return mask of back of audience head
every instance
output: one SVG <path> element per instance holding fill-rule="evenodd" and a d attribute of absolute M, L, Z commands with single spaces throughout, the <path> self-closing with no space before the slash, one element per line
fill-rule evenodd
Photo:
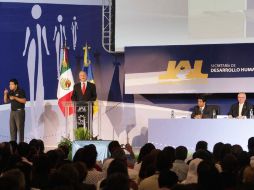
<path fill-rule="evenodd" d="M 207 150 L 208 146 L 208 143 L 205 141 L 198 141 L 196 145 L 195 151 L 202 150 Z"/>
<path fill-rule="evenodd" d="M 250 158 L 248 153 L 249 152 L 243 151 L 237 156 L 237 160 L 240 168 L 244 168 L 250 164 Z"/>
<path fill-rule="evenodd" d="M 169 157 L 170 157 L 172 164 L 175 160 L 175 148 L 171 146 L 167 146 L 165 147 L 164 147 L 162 151 L 166 153 L 168 156 Z"/>
<path fill-rule="evenodd" d="M 84 162 L 84 156 L 85 152 L 84 148 L 79 148 L 76 152 L 73 158 L 73 162 L 80 162 L 78 161 L 83 162 Z"/>
<path fill-rule="evenodd" d="M 111 141 L 108 146 L 109 153 L 112 155 L 113 151 L 117 148 L 121 148 L 121 146 L 118 141 Z"/>
<path fill-rule="evenodd" d="M 254 137 L 250 137 L 248 140 L 248 149 L 250 156 L 254 156 Z"/>
<path fill-rule="evenodd" d="M 165 169 L 166 170 L 162 170 L 159 175 L 158 181 L 160 189 L 161 188 L 168 188 L 170 189 L 177 184 L 178 180 L 178 179 L 177 175 L 173 172 L 169 170 Z"/>
<path fill-rule="evenodd" d="M 234 173 L 235 172 L 238 170 L 238 163 L 236 157 L 232 154 L 227 154 L 223 159 L 221 165 L 223 173 L 224 172 Z"/>
<path fill-rule="evenodd" d="M 1 189 L 6 190 L 20 190 L 20 189 L 22 190 L 22 188 L 19 187 L 19 184 L 17 180 L 13 178 L 7 177 L 0 177 L 0 189 L 3 190 Z"/>
<path fill-rule="evenodd" d="M 64 159 L 64 155 L 63 152 L 57 149 L 53 150 L 51 150 L 46 153 L 47 157 L 48 156 L 50 168 L 52 169 L 56 169 L 56 168 L 60 162 Z"/>
<path fill-rule="evenodd" d="M 13 170 L 9 170 L 5 172 L 4 172 L 1 178 L 5 178 L 3 179 L 6 180 L 7 184 L 9 181 L 10 188 L 13 185 L 13 189 L 15 186 L 19 186 L 18 187 L 17 189 L 21 190 L 25 190 L 26 187 L 25 178 L 24 174 L 18 169 L 11 169 Z M 13 183 L 14 183 L 14 184 L 10 184 Z"/>
<path fill-rule="evenodd" d="M 120 159 L 126 161 L 127 158 L 126 157 L 124 150 L 121 148 L 117 148 L 113 150 L 115 151 L 112 152 L 112 158 L 116 159 Z"/>
<path fill-rule="evenodd" d="M 227 143 L 223 145 L 221 152 L 221 160 L 228 154 L 232 154 L 232 145 L 228 143 Z"/>
<path fill-rule="evenodd" d="M 28 143 L 24 142 L 20 142 L 18 145 L 18 152 L 21 157 L 26 157 L 27 159 L 30 153 L 30 147 Z"/>
<path fill-rule="evenodd" d="M 153 176 L 156 171 L 156 163 L 157 157 L 159 153 L 160 152 L 161 152 L 160 150 L 156 149 L 155 149 L 151 151 L 151 153 L 145 156 L 141 165 L 140 171 L 139 172 L 139 176 L 141 180 L 148 177 Z"/>
<path fill-rule="evenodd" d="M 89 170 L 93 169 L 95 167 L 97 155 L 97 152 L 95 147 L 90 145 L 88 145 L 84 147 L 84 153 L 83 157 L 84 155 L 83 159 L 85 160 L 83 160 L 85 163 L 88 169 Z"/>
<path fill-rule="evenodd" d="M 187 148 L 184 146 L 178 146 L 175 150 L 175 159 L 178 160 L 183 160 L 183 161 L 187 158 L 188 152 Z"/>
<path fill-rule="evenodd" d="M 142 162 L 144 157 L 150 153 L 151 151 L 155 149 L 155 146 L 151 143 L 146 143 L 145 145 L 141 147 L 139 155 L 137 161 L 138 163 Z"/>
<path fill-rule="evenodd" d="M 75 168 L 73 164 L 69 163 L 70 164 L 66 164 L 60 167 L 57 171 L 58 172 L 62 174 L 67 178 L 70 179 L 72 184 L 76 184 L 79 183 L 79 173 L 76 168 Z"/>
<path fill-rule="evenodd" d="M 173 155 L 170 153 L 164 150 L 160 152 L 159 152 L 158 156 L 157 154 L 156 165 L 157 171 L 161 171 L 163 170 L 172 168 L 173 160 Z"/>
<path fill-rule="evenodd" d="M 193 159 L 198 158 L 199 158 L 206 161 L 210 162 L 214 162 L 213 159 L 213 155 L 207 150 L 199 150 L 193 154 Z"/>
<path fill-rule="evenodd" d="M 12 150 L 12 154 L 15 154 L 17 151 L 18 145 L 16 141 L 10 141 L 9 143 L 11 146 Z"/>
<path fill-rule="evenodd" d="M 236 144 L 232 146 L 232 154 L 234 154 L 237 158 L 238 156 L 243 150 L 241 146 L 237 144 Z"/>
<path fill-rule="evenodd" d="M 221 142 L 219 142 L 215 144 L 213 148 L 213 155 L 215 163 L 220 162 L 222 158 L 221 157 L 222 151 L 224 144 Z"/>
<path fill-rule="evenodd" d="M 110 164 L 107 170 L 107 176 L 109 176 L 115 173 L 122 173 L 128 175 L 128 172 L 126 163 L 121 159 L 114 159 Z"/>
<path fill-rule="evenodd" d="M 69 151 L 69 147 L 66 145 L 61 145 L 57 147 L 64 153 L 64 159 L 68 159 Z"/>
<path fill-rule="evenodd" d="M 198 178 L 198 183 L 201 188 L 201 189 L 210 190 L 214 190 L 214 189 L 218 190 L 222 189 L 222 185 L 219 173 L 214 164 L 210 162 L 204 161 L 202 161 L 198 166 L 197 170 Z"/>
<path fill-rule="evenodd" d="M 88 171 L 86 166 L 85 163 L 81 162 L 75 162 L 74 164 L 73 162 L 74 169 L 75 167 L 79 174 L 79 181 L 80 183 L 84 181 L 85 181 Z"/>
<path fill-rule="evenodd" d="M 111 175 L 107 178 L 107 181 L 105 187 L 104 186 L 103 190 L 129 190 L 130 188 L 129 180 L 128 175 L 127 175 L 123 173 L 115 173 Z"/>

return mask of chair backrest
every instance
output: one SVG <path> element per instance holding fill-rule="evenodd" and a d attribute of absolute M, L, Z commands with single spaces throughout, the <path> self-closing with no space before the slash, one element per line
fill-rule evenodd
<path fill-rule="evenodd" d="M 208 105 L 208 108 L 211 110 L 215 110 L 216 111 L 216 115 L 220 115 L 220 107 L 217 105 Z"/>

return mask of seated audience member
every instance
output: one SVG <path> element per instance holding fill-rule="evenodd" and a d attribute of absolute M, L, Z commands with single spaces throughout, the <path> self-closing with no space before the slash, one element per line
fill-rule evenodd
<path fill-rule="evenodd" d="M 195 106 L 191 115 L 191 118 L 198 119 L 208 118 L 212 118 L 213 116 L 213 110 L 208 107 L 210 106 L 207 106 L 206 102 L 206 98 L 203 96 L 199 96 L 197 100 L 197 106 Z"/>
<path fill-rule="evenodd" d="M 214 164 L 215 163 L 205 161 L 201 161 L 199 165 L 197 170 L 198 176 L 198 185 L 200 189 L 209 190 L 222 190 L 222 185 L 220 175 Z"/>
<path fill-rule="evenodd" d="M 121 148 L 121 146 L 118 141 L 111 141 L 108 146 L 108 150 L 110 155 L 110 157 L 104 160 L 103 163 L 102 171 L 105 173 L 106 173 L 107 169 L 109 166 L 109 165 L 113 160 L 112 155 L 115 149 L 120 148 Z"/>
<path fill-rule="evenodd" d="M 156 149 L 152 150 L 148 155 L 146 155 L 143 159 L 139 173 L 139 182 L 155 174 L 156 170 L 156 161 L 158 154 L 162 151 L 158 149 Z"/>
<path fill-rule="evenodd" d="M 198 186 L 198 184 L 178 184 L 171 189 L 173 190 L 200 190 Z"/>
<path fill-rule="evenodd" d="M 222 151 L 224 144 L 221 142 L 219 142 L 215 144 L 213 148 L 213 153 L 212 153 L 213 155 L 215 166 L 219 172 L 222 172 L 221 163 L 222 155 Z"/>
<path fill-rule="evenodd" d="M 81 189 L 90 190 L 96 190 L 96 186 L 92 184 L 88 184 L 84 183 L 85 180 L 88 172 L 87 169 L 86 165 L 82 162 L 76 162 L 74 163 L 73 164 L 74 168 L 78 171 L 79 181 L 78 179 L 79 183 L 79 187 L 80 185 Z"/>
<path fill-rule="evenodd" d="M 254 137 L 250 137 L 248 140 L 248 152 L 250 157 L 254 156 Z"/>
<path fill-rule="evenodd" d="M 101 183 L 96 184 L 102 189 L 107 186 L 108 178 L 112 175 L 117 173 L 121 173 L 129 176 L 127 166 L 126 160 L 122 159 L 114 159 L 110 164 L 108 169 L 107 172 L 107 178 L 101 181 Z M 137 190 L 138 188 L 136 182 L 129 177 L 129 186 L 132 188 L 130 189 Z"/>
<path fill-rule="evenodd" d="M 175 148 L 171 146 L 167 146 L 165 147 L 164 147 L 162 151 L 165 152 L 170 160 L 170 162 L 172 165 L 175 160 Z M 171 167 L 170 168 L 171 170 Z"/>
<path fill-rule="evenodd" d="M 196 145 L 195 150 L 196 152 L 200 150 L 202 150 L 207 151 L 208 147 L 208 143 L 205 141 L 198 141 Z"/>
<path fill-rule="evenodd" d="M 31 181 L 31 187 L 39 189 L 44 189 L 48 184 L 48 177 L 50 173 L 50 168 L 49 159 L 47 155 L 46 154 L 42 154 L 35 157 L 33 164 L 32 174 Z"/>
<path fill-rule="evenodd" d="M 111 175 L 107 178 L 107 181 L 106 186 L 101 190 L 128 190 L 130 189 L 129 178 L 128 180 L 128 175 L 123 173 L 115 173 Z"/>
<path fill-rule="evenodd" d="M 158 154 L 156 161 L 156 169 L 155 173 L 151 176 L 146 178 L 140 182 L 139 190 L 155 190 L 159 189 L 159 185 L 158 180 L 160 172 L 165 171 L 163 170 L 169 171 L 172 166 L 172 158 L 170 158 L 170 155 L 165 151 L 160 151 Z"/>
<path fill-rule="evenodd" d="M 188 184 L 197 183 L 198 181 L 198 176 L 197 171 L 198 165 L 199 165 L 202 160 L 203 162 L 203 160 L 199 158 L 196 158 L 194 159 L 190 162 L 188 171 L 186 179 L 183 182 L 182 180 L 182 184 Z"/>
<path fill-rule="evenodd" d="M 114 158 L 113 154 L 114 155 L 115 150 L 120 149 L 125 150 L 129 153 L 124 155 L 127 159 L 127 163 L 129 168 L 133 168 L 135 163 L 135 156 L 133 151 L 131 145 L 127 143 L 124 148 L 121 147 L 118 141 L 113 141 L 108 145 L 108 149 L 110 153 L 110 158 L 108 158 L 103 161 L 103 165 L 102 170 L 105 174 L 106 172 L 108 167 L 111 162 L 112 162 Z"/>
<path fill-rule="evenodd" d="M 176 185 L 178 181 L 178 177 L 177 177 L 176 173 L 173 172 L 169 170 L 164 170 L 160 172 L 158 180 L 159 185 L 160 189 L 161 190 L 169 190 L 174 186 Z"/>
<path fill-rule="evenodd" d="M 86 165 L 88 170 L 88 173 L 86 178 L 85 183 L 89 184 L 93 184 L 95 185 L 101 180 L 105 177 L 104 176 L 103 172 L 97 171 L 95 167 L 96 163 L 97 155 L 96 147 L 93 145 L 88 145 L 84 147 L 84 150 L 83 161 Z"/>
<path fill-rule="evenodd" d="M 246 101 L 246 94 L 242 92 L 240 93 L 238 93 L 237 100 L 238 98 L 238 102 L 232 105 L 228 113 L 229 116 L 235 118 L 242 118 L 246 117 L 249 118 L 250 116 L 250 110 L 253 109 L 253 105 Z"/>
<path fill-rule="evenodd" d="M 244 169 L 243 173 L 243 177 L 242 182 L 245 183 L 250 183 L 254 184 L 254 168 L 250 167 L 252 166 L 248 166 Z"/>
<path fill-rule="evenodd" d="M 9 189 L 24 190 L 26 189 L 26 182 L 24 174 L 18 169 L 12 169 L 3 173 L 3 174 L 0 179 L 0 189 L 4 189 L 9 190 Z"/>
<path fill-rule="evenodd" d="M 187 174 L 188 170 L 188 166 L 185 162 L 185 160 L 187 157 L 188 152 L 187 148 L 183 146 L 180 146 L 176 148 L 175 153 L 175 159 L 176 159 L 173 164 L 173 166 L 171 170 L 176 173 L 176 174 L 178 177 L 178 179 L 180 182 L 186 179 Z"/>
<path fill-rule="evenodd" d="M 222 185 L 224 189 L 232 189 L 237 188 L 235 187 L 239 184 L 238 177 L 238 163 L 236 157 L 232 154 L 226 154 L 222 160 L 221 167 L 222 165 L 222 171 L 220 174 L 222 181 Z"/>
<path fill-rule="evenodd" d="M 138 172 L 140 171 L 141 165 L 143 160 L 145 156 L 149 154 L 151 151 L 155 149 L 155 146 L 151 143 L 146 143 L 145 145 L 141 147 L 139 155 L 137 159 L 137 161 L 134 166 L 134 169 Z"/>

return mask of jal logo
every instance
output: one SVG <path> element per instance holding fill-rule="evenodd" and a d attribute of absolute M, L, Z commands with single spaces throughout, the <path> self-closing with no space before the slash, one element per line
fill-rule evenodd
<path fill-rule="evenodd" d="M 208 78 L 208 74 L 206 74 L 202 73 L 202 70 L 203 60 L 195 60 L 194 65 L 194 67 L 192 68 L 189 60 L 182 60 L 177 63 L 178 62 L 173 60 L 168 62 L 168 67 L 166 73 L 159 76 L 160 81 L 161 80 L 172 79 L 203 79 Z"/>

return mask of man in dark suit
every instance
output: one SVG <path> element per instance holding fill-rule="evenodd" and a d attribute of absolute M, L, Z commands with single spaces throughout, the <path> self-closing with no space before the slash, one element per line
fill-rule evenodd
<path fill-rule="evenodd" d="M 191 115 L 191 118 L 196 119 L 212 118 L 213 116 L 212 110 L 213 112 L 213 110 L 209 108 L 206 104 L 206 98 L 203 96 L 199 96 L 197 100 L 197 103 L 198 105 L 194 107 L 194 109 Z"/>
<path fill-rule="evenodd" d="M 93 102 L 97 99 L 96 88 L 95 84 L 92 83 L 87 81 L 87 76 L 86 72 L 80 70 L 79 75 L 80 82 L 76 83 L 74 86 L 73 93 L 71 99 L 76 102 L 77 125 L 77 127 L 83 127 L 84 125 L 84 118 L 86 118 L 85 121 L 86 125 L 88 122 L 88 117 L 89 115 L 88 110 L 92 116 L 93 109 L 92 111 Z"/>
<path fill-rule="evenodd" d="M 246 101 L 246 94 L 242 92 L 240 93 L 238 93 L 237 100 L 238 98 L 238 103 L 236 103 L 232 105 L 228 114 L 230 117 L 237 118 L 243 118 L 245 117 L 250 118 L 250 110 L 253 109 L 253 105 Z"/>

